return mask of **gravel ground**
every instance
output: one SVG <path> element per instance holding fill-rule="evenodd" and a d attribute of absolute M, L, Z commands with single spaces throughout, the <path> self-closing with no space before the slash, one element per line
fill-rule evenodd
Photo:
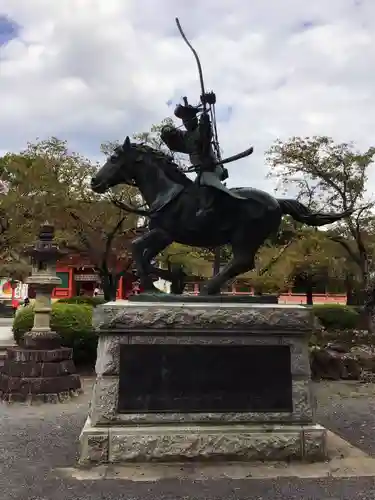
<path fill-rule="evenodd" d="M 155 482 L 133 482 L 122 480 L 108 480 L 82 481 L 66 478 L 58 469 L 72 466 L 76 459 L 78 437 L 86 416 L 90 382 L 86 381 L 87 393 L 71 404 L 34 407 L 6 406 L 0 404 L 0 500 L 37 500 L 123 500 L 165 500 L 169 499 L 204 500 L 256 499 L 263 500 L 311 500 L 340 499 L 347 500 L 360 499 L 373 500 L 375 496 L 375 478 L 369 477 L 349 479 L 325 479 L 229 480 L 225 479 L 201 481 L 164 480 Z M 319 417 L 320 422 L 372 455 L 375 455 L 375 443 L 373 439 L 375 423 L 374 385 L 360 386 L 356 384 L 330 383 L 319 385 L 319 399 L 321 406 Z"/>
<path fill-rule="evenodd" d="M 356 382 L 324 382 L 316 385 L 319 399 L 318 413 L 319 423 L 328 428 L 370 455 L 375 458 L 375 442 L 374 438 L 375 430 L 375 384 L 360 384 Z"/>

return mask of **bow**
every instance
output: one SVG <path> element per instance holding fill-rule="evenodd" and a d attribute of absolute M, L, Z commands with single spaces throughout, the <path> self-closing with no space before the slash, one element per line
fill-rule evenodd
<path fill-rule="evenodd" d="M 201 102 L 203 106 L 203 115 L 208 116 L 208 112 L 209 112 L 213 129 L 213 146 L 215 150 L 217 158 L 216 164 L 230 163 L 250 155 L 253 151 L 253 148 L 251 147 L 239 154 L 229 157 L 222 161 L 221 157 L 221 153 L 219 145 L 215 109 L 216 97 L 213 92 L 206 93 L 205 90 L 202 68 L 198 54 L 189 41 L 183 31 L 178 18 L 176 18 L 176 23 L 179 31 L 183 39 L 193 53 L 197 64 L 201 89 Z M 196 170 L 197 165 L 190 168 Z M 209 105 L 209 110 L 207 109 L 207 105 Z"/>
<path fill-rule="evenodd" d="M 179 31 L 183 39 L 188 46 L 192 52 L 195 58 L 197 64 L 200 82 L 201 90 L 201 100 L 203 107 L 203 112 L 206 113 L 207 111 L 207 103 L 204 83 L 202 67 L 200 61 L 199 57 L 196 51 L 191 44 L 187 38 L 182 28 L 178 18 L 176 18 L 176 23 Z"/>
<path fill-rule="evenodd" d="M 203 108 L 203 114 L 208 118 L 208 113 L 210 116 L 210 123 L 212 124 L 213 140 L 213 145 L 216 152 L 217 157 L 220 163 L 221 158 L 221 154 L 218 139 L 215 108 L 216 97 L 213 92 L 206 93 L 205 88 L 201 63 L 198 55 L 196 51 L 187 38 L 182 28 L 178 18 L 176 18 L 176 23 L 179 31 L 183 39 L 188 46 L 192 52 L 195 58 L 197 64 L 200 83 L 201 91 L 201 97 L 200 97 Z"/>

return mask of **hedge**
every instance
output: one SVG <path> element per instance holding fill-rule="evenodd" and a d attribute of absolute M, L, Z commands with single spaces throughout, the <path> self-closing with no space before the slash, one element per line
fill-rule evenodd
<path fill-rule="evenodd" d="M 105 302 L 104 298 L 100 297 L 80 296 L 73 296 L 75 297 L 67 298 L 63 298 L 58 300 L 59 303 L 72 304 L 84 304 L 89 305 L 93 307 L 97 307 L 97 306 L 105 303 Z"/>
<path fill-rule="evenodd" d="M 74 360 L 77 365 L 93 365 L 96 359 L 97 337 L 92 327 L 92 318 L 93 306 L 82 304 L 69 304 L 57 302 L 52 305 L 51 328 L 55 331 L 60 334 L 63 346 L 73 348 L 73 352 Z M 24 334 L 32 328 L 34 315 L 33 306 L 28 306 L 18 310 L 13 323 L 13 332 L 14 338 L 17 344 L 22 343 L 22 338 Z"/>
<path fill-rule="evenodd" d="M 359 323 L 360 315 L 357 307 L 336 304 L 316 305 L 311 307 L 315 315 L 320 321 L 323 327 L 329 330 L 348 330 L 357 328 Z"/>

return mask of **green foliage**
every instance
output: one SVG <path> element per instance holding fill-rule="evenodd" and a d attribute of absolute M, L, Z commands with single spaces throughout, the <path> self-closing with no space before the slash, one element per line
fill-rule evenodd
<path fill-rule="evenodd" d="M 63 346 L 73 348 L 74 360 L 77 365 L 82 365 L 93 364 L 96 358 L 97 336 L 94 332 L 92 326 L 92 315 L 93 309 L 91 306 L 83 304 L 67 304 L 57 302 L 52 305 L 51 328 L 61 336 Z M 13 329 L 14 338 L 17 344 L 22 343 L 23 335 L 32 328 L 33 324 L 34 312 L 32 306 L 28 306 L 19 310 L 14 318 Z"/>
<path fill-rule="evenodd" d="M 354 329 L 358 326 L 359 318 L 358 310 L 354 307 L 346 306 L 337 304 L 315 305 L 312 308 L 315 315 L 320 321 L 323 326 L 328 330 L 347 330 Z"/>
<path fill-rule="evenodd" d="M 161 139 L 161 131 L 164 126 L 173 126 L 175 125 L 172 118 L 168 117 L 161 121 L 161 123 L 152 125 L 149 131 L 137 133 L 133 134 L 132 139 L 137 142 L 146 144 L 155 149 L 161 151 L 170 155 L 173 159 L 180 167 L 184 167 L 185 163 L 183 155 L 170 151 Z M 125 139 L 118 141 L 107 141 L 101 144 L 101 152 L 107 156 L 110 156 L 113 152 Z"/>
<path fill-rule="evenodd" d="M 132 263 L 129 242 L 134 236 L 134 231 L 138 223 L 138 217 L 122 211 L 112 203 L 111 192 L 100 194 L 94 193 L 90 186 L 91 177 L 97 173 L 97 166 L 84 157 L 71 151 L 66 142 L 52 137 L 45 140 L 28 144 L 26 149 L 18 153 L 9 153 L 0 158 L 0 175 L 9 187 L 8 192 L 0 196 L 0 260 L 2 265 L 6 264 L 9 269 L 3 276 L 12 276 L 25 274 L 26 260 L 21 267 L 20 260 L 24 246 L 34 242 L 40 224 L 44 222 L 48 213 L 48 219 L 55 225 L 57 242 L 72 252 L 88 257 L 102 279 L 102 288 L 108 300 L 115 294 L 114 287 L 109 286 L 118 280 L 119 269 L 125 269 Z M 117 200 L 137 205 L 137 192 L 133 187 L 122 186 L 114 188 Z M 6 220 L 2 220 L 2 214 L 6 214 Z M 16 263 L 18 269 L 13 269 Z"/>
<path fill-rule="evenodd" d="M 94 307 L 96 307 L 106 302 L 104 298 L 100 297 L 80 296 L 75 296 L 73 297 L 67 298 L 63 298 L 58 300 L 58 303 L 73 304 L 85 304 Z"/>
<path fill-rule="evenodd" d="M 16 261 L 8 252 L 4 252 L 1 257 L 0 262 L 0 276 L 9 278 L 18 281 L 22 281 L 29 276 L 31 271 L 31 267 L 30 263 L 23 261 Z"/>
<path fill-rule="evenodd" d="M 173 243 L 166 249 L 160 253 L 158 259 L 164 268 L 168 269 L 172 266 L 177 265 L 181 266 L 185 273 L 189 275 L 204 277 L 212 276 L 212 264 L 213 256 L 207 251 L 200 249 L 177 243 Z"/>
<path fill-rule="evenodd" d="M 286 246 L 279 246 L 266 244 L 262 246 L 257 255 L 255 269 L 242 275 L 241 279 L 251 286 L 259 293 L 276 293 L 287 289 L 291 282 L 291 277 L 292 267 L 291 262 L 287 255 L 288 249 Z"/>
<path fill-rule="evenodd" d="M 316 204 L 323 203 L 335 210 L 341 210 L 358 203 L 364 198 L 369 167 L 372 163 L 375 155 L 375 148 L 371 147 L 363 153 L 356 151 L 351 143 L 335 143 L 332 138 L 325 136 L 315 136 L 313 137 L 293 137 L 284 142 L 277 140 L 271 147 L 267 153 L 267 159 L 272 168 L 271 176 L 279 179 L 283 188 L 288 189 L 292 184 L 298 188 L 299 194 L 306 202 Z"/>
<path fill-rule="evenodd" d="M 337 212 L 350 209 L 355 209 L 354 214 L 335 224 L 325 235 L 340 245 L 351 262 L 355 264 L 358 276 L 363 288 L 367 285 L 373 259 L 371 254 L 374 254 L 374 216 L 373 211 L 374 201 L 367 189 L 367 183 L 369 171 L 375 156 L 375 148 L 371 147 L 366 151 L 362 153 L 354 149 L 353 144 L 349 143 L 335 143 L 332 138 L 323 136 L 313 137 L 293 137 L 284 142 L 278 140 L 271 147 L 267 153 L 267 160 L 271 168 L 270 176 L 278 179 L 281 190 L 286 194 L 292 189 L 296 192 L 299 200 L 316 210 Z"/>

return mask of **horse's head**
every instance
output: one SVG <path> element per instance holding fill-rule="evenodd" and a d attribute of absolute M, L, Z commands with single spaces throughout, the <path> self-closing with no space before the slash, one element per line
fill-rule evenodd
<path fill-rule="evenodd" d="M 134 184 L 134 169 L 133 169 L 137 156 L 135 151 L 128 136 L 127 136 L 123 144 L 123 145 L 117 147 L 98 172 L 91 180 L 91 187 L 94 192 L 99 193 L 104 193 L 110 188 L 119 184 Z"/>

